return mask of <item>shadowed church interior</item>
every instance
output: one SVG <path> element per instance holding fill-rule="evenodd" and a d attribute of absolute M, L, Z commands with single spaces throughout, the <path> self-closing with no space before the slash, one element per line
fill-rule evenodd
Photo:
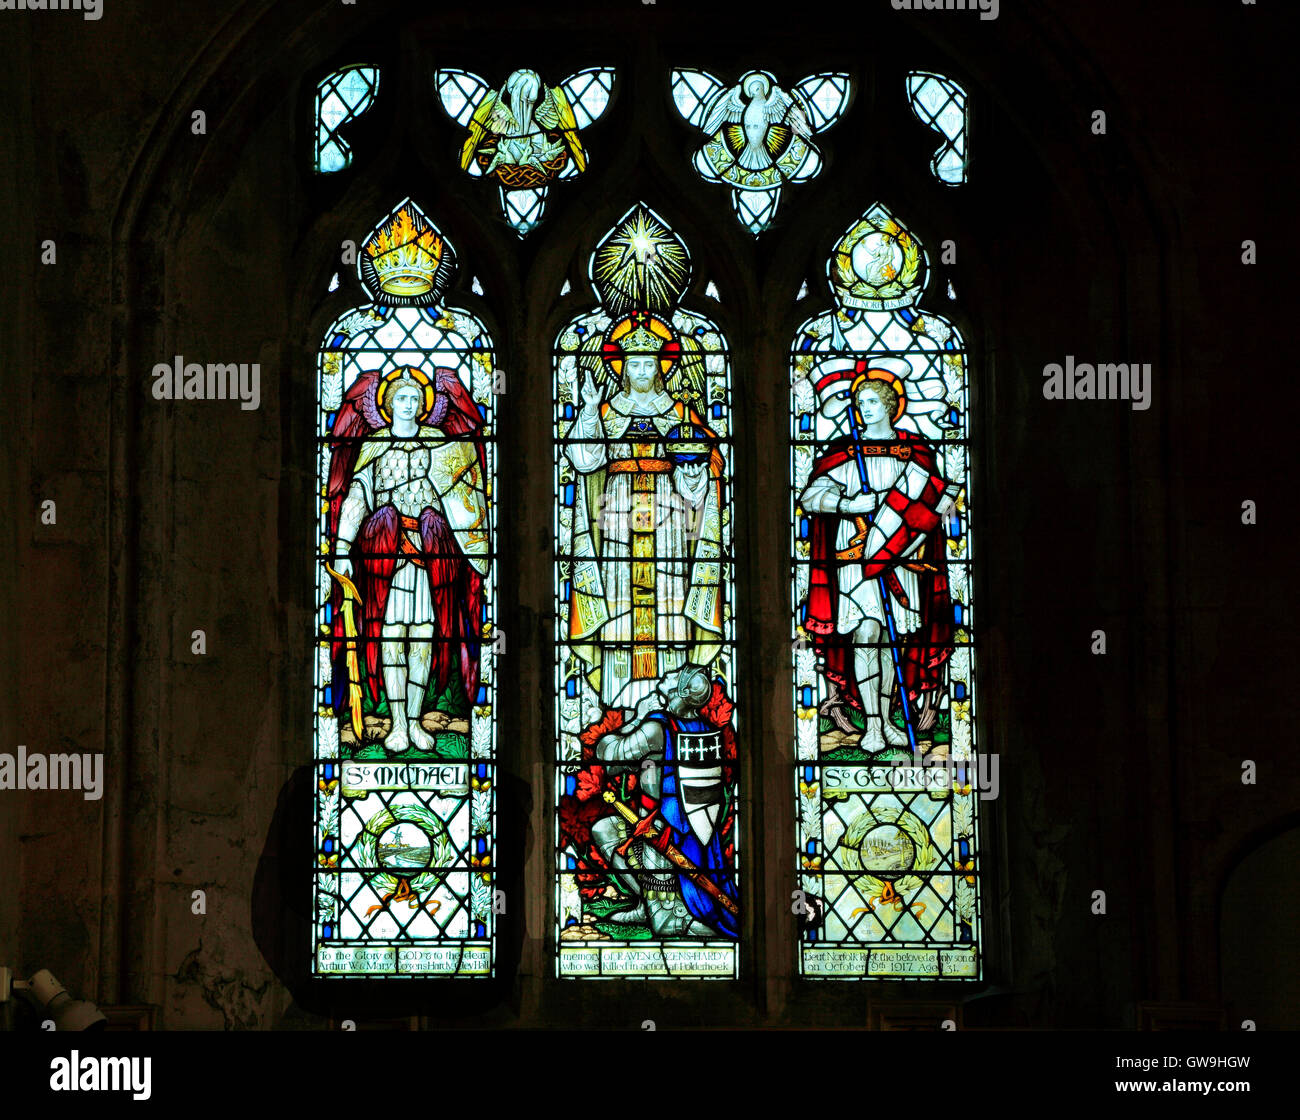
<path fill-rule="evenodd" d="M 1296 793 L 1281 753 L 1290 738 L 1295 599 L 1287 566 L 1292 494 L 1282 460 L 1290 374 L 1279 348 L 1290 184 L 1276 160 L 1288 41 L 1268 10 L 1193 2 L 1168 15 L 1053 0 L 978 11 L 895 11 L 889 2 L 773 8 L 676 2 L 469 6 L 253 0 L 137 3 L 129 19 L 106 0 L 104 18 L 5 12 L 0 136 L 7 329 L 0 334 L 10 446 L 0 494 L 7 536 L 0 753 L 103 755 L 102 790 L 0 788 L 0 963 L 25 976 L 45 967 L 121 1029 L 329 1029 L 347 1014 L 364 1029 L 674 1025 L 907 1028 L 951 1018 L 962 1029 L 1297 1028 L 1300 974 L 1282 935 L 1295 926 Z M 864 773 L 914 757 L 948 765 L 958 790 L 890 792 Z"/>

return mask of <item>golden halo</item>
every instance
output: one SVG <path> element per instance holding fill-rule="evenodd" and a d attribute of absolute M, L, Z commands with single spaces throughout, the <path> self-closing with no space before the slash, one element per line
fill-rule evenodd
<path fill-rule="evenodd" d="M 661 376 L 667 377 L 673 366 L 681 358 L 681 344 L 673 327 L 657 317 L 642 311 L 635 311 L 613 325 L 606 335 L 601 351 L 602 358 L 617 378 L 622 378 L 623 363 L 627 353 L 623 347 L 623 338 L 638 333 L 650 335 L 661 343 L 654 355 L 658 359 Z M 644 353 L 648 351 L 635 351 L 631 353 Z"/>
<path fill-rule="evenodd" d="M 436 399 L 436 390 L 428 377 L 415 367 L 398 367 L 381 380 L 376 393 L 376 407 L 383 418 L 391 425 L 393 418 L 387 403 L 389 397 L 397 382 L 405 380 L 405 376 L 409 374 L 423 389 L 424 407 L 416 418 L 417 423 L 423 422 L 432 412 Z"/>
<path fill-rule="evenodd" d="M 907 399 L 903 387 L 902 381 L 890 372 L 879 369 L 869 369 L 856 377 L 851 384 L 850 397 L 856 412 L 856 401 L 859 389 L 867 380 L 877 380 L 887 382 L 897 395 L 897 403 L 892 420 L 895 423 L 902 417 L 906 410 Z"/>

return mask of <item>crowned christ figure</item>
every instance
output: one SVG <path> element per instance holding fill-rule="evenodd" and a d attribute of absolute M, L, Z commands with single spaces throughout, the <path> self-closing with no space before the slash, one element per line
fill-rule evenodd
<path fill-rule="evenodd" d="M 346 392 L 331 431 L 332 453 L 328 492 L 330 544 L 336 586 L 333 598 L 334 657 L 338 660 L 344 648 L 362 651 L 348 658 L 349 694 L 337 702 L 360 742 L 362 684 L 374 705 L 385 695 L 392 720 L 383 745 L 391 753 L 434 750 L 435 742 L 421 724 L 427 688 L 433 681 L 436 696 L 446 691 L 456 669 L 468 703 L 477 693 L 484 577 L 490 564 L 485 452 L 479 437 L 481 417 L 455 371 L 439 368 L 432 379 L 416 367 L 403 367 L 387 373 L 373 371 L 360 374 Z"/>
<path fill-rule="evenodd" d="M 959 490 L 943 478 L 933 449 L 915 433 L 894 427 L 908 407 L 903 381 L 892 372 L 859 360 L 851 371 L 831 372 L 816 383 L 822 411 L 829 419 L 847 417 L 848 435 L 831 440 L 815 462 L 799 502 L 811 519 L 811 568 L 805 627 L 820 658 L 822 672 L 835 689 L 833 706 L 846 705 L 860 715 L 866 727 L 859 745 L 871 754 L 893 747 L 916 747 L 914 720 L 941 688 L 943 666 L 952 653 L 953 609 L 949 591 L 942 524 Z M 903 718 L 903 729 L 892 722 L 891 709 L 896 702 Z"/>
<path fill-rule="evenodd" d="M 590 667 L 588 676 L 604 707 L 635 707 L 654 692 L 659 679 L 685 665 L 707 665 L 722 649 L 723 609 L 721 590 L 721 507 L 723 464 L 715 436 L 686 401 L 669 392 L 668 384 L 689 385 L 695 355 L 684 350 L 677 331 L 663 318 L 641 309 L 617 317 L 586 361 L 580 386 L 581 405 L 564 450 L 579 478 L 576 498 L 568 638 L 574 650 Z"/>

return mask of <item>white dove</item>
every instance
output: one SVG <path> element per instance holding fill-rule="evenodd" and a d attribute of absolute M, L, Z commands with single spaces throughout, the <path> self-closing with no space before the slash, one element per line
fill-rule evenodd
<path fill-rule="evenodd" d="M 737 164 L 748 170 L 763 170 L 772 166 L 773 161 L 768 145 L 769 132 L 773 125 L 789 127 L 802 138 L 810 137 L 811 131 L 806 116 L 798 104 L 762 73 L 754 72 L 744 76 L 739 83 L 717 102 L 704 125 L 705 132 L 716 133 L 723 125 L 741 128 L 745 145 L 737 157 Z"/>

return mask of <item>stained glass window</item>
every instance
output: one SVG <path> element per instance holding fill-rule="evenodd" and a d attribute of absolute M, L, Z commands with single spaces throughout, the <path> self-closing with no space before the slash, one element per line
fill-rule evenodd
<path fill-rule="evenodd" d="M 371 106 L 378 92 L 380 73 L 376 67 L 354 65 L 336 71 L 318 83 L 315 106 L 316 139 L 315 144 L 315 167 L 318 172 L 330 173 L 339 171 L 351 165 L 352 149 L 339 133 L 341 127 L 361 115 Z"/>
<path fill-rule="evenodd" d="M 452 245 L 409 198 L 379 223 L 356 258 L 366 301 L 340 317 L 328 332 L 319 355 L 316 588 L 316 874 L 313 956 L 317 974 L 490 976 L 494 968 L 494 574 L 495 375 L 493 342 L 476 317 L 443 301 L 457 264 Z"/>
<path fill-rule="evenodd" d="M 694 157 L 695 168 L 706 181 L 731 185 L 733 209 L 738 219 L 756 236 L 769 227 L 780 203 L 782 187 L 808 181 L 819 173 L 823 161 L 811 138 L 834 124 L 847 108 L 851 91 L 849 74 L 823 73 L 804 78 L 788 92 L 779 87 L 774 76 L 766 71 L 749 71 L 732 86 L 699 69 L 675 69 L 672 73 L 672 94 L 678 111 L 686 121 L 709 137 Z"/>
<path fill-rule="evenodd" d="M 471 175 L 496 180 L 503 217 L 522 238 L 542 221 L 550 183 L 576 176 L 586 169 L 589 156 L 580 133 L 604 113 L 613 88 L 614 70 L 607 68 L 590 68 L 574 74 L 553 87 L 546 86 L 536 71 L 521 68 L 510 73 L 498 89 L 477 75 L 458 69 L 439 69 L 435 79 L 441 104 L 448 115 L 467 130 L 460 154 L 460 167 Z"/>
<path fill-rule="evenodd" d="M 657 213 L 638 203 L 595 248 L 588 273 L 600 305 L 571 319 L 558 336 L 554 356 L 556 502 L 556 858 L 557 971 L 561 977 L 735 977 L 739 920 L 732 534 L 732 471 L 729 346 L 715 323 L 680 305 L 693 271 L 686 245 Z"/>
<path fill-rule="evenodd" d="M 955 81 L 936 74 L 913 70 L 907 77 L 908 101 L 916 117 L 943 136 L 943 142 L 931 160 L 931 170 L 942 183 L 958 186 L 967 180 L 967 94 Z"/>
<path fill-rule="evenodd" d="M 804 322 L 792 346 L 792 541 L 798 900 L 804 923 L 799 968 L 809 978 L 979 978 L 980 974 L 975 712 L 970 567 L 973 558 L 968 443 L 967 353 L 960 332 L 943 317 L 919 306 L 928 275 L 928 257 L 916 237 L 884 207 L 876 204 L 838 240 L 827 266 L 835 306 Z"/>

